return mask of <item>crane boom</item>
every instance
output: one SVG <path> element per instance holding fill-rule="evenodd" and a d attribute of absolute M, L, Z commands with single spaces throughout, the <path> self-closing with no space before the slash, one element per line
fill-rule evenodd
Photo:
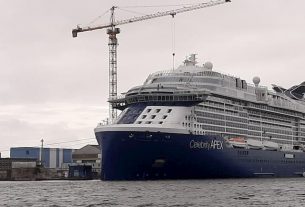
<path fill-rule="evenodd" d="M 231 1 L 229 0 L 217 0 L 215 1 L 211 0 L 213 1 L 192 5 L 193 6 L 184 7 L 177 9 L 170 10 L 162 12 L 159 12 L 147 15 L 136 17 L 131 18 L 129 19 L 121 20 L 113 22 L 113 23 L 90 27 L 91 26 L 85 27 L 81 27 L 77 26 L 77 28 L 72 30 L 72 35 L 73 37 L 77 37 L 77 33 L 81 32 L 90 31 L 101 29 L 108 28 L 120 25 L 136 22 L 147 20 L 160 17 L 167 16 L 171 15 L 171 16 L 175 15 L 179 13 L 183 13 L 189 11 L 200 9 L 202 8 L 214 6 L 226 3 Z M 112 7 L 113 10 L 116 7 Z"/>

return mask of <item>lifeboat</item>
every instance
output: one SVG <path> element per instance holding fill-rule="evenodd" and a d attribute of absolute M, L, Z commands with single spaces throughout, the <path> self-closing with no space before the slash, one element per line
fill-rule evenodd
<path fill-rule="evenodd" d="M 268 150 L 275 151 L 279 149 L 279 147 L 278 143 L 273 142 L 269 141 L 263 141 L 263 145 L 265 150 Z"/>
<path fill-rule="evenodd" d="M 228 140 L 231 145 L 235 148 L 246 148 L 247 144 L 245 139 L 241 137 L 235 137 L 233 138 L 229 138 Z"/>
<path fill-rule="evenodd" d="M 263 145 L 261 141 L 252 139 L 247 139 L 247 144 L 249 149 L 262 149 L 263 147 Z"/>

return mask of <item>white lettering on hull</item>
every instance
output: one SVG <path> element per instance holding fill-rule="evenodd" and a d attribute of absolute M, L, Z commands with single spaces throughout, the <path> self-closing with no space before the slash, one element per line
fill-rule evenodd
<path fill-rule="evenodd" d="M 204 149 L 211 150 L 209 149 L 216 150 L 223 150 L 223 141 L 215 140 L 213 140 L 210 142 L 199 141 L 191 140 L 189 146 L 192 149 Z"/>

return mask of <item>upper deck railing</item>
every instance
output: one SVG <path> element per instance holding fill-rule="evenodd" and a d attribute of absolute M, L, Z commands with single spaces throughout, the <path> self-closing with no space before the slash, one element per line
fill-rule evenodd
<path fill-rule="evenodd" d="M 150 74 L 147 79 L 148 80 L 153 77 L 157 77 L 172 76 L 205 76 L 216 77 L 220 77 L 225 78 L 223 77 L 234 78 L 239 78 L 239 77 L 231 75 L 232 74 L 227 74 L 217 71 L 213 70 L 208 70 L 202 69 L 202 70 L 198 70 L 194 71 L 190 70 L 189 71 L 185 70 L 181 71 L 177 71 L 167 70 L 155 72 Z M 197 66 L 199 68 L 197 69 L 201 69 L 201 67 Z"/>
<path fill-rule="evenodd" d="M 114 98 L 108 100 L 112 104 L 114 108 L 122 109 L 131 104 L 139 103 L 158 102 L 160 103 L 165 102 L 184 102 L 195 103 L 199 102 L 204 101 L 209 94 L 209 93 L 205 91 L 197 92 L 189 92 L 191 91 L 185 92 L 186 91 L 181 92 L 177 91 L 176 93 L 172 93 L 172 94 L 167 93 L 161 94 L 163 93 L 147 94 L 138 94 L 127 96 L 121 96 Z"/>

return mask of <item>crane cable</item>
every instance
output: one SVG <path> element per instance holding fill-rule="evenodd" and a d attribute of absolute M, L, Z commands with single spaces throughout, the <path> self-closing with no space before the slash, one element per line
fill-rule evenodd
<path fill-rule="evenodd" d="M 92 20 L 88 23 L 87 24 L 87 25 L 91 25 L 96 22 L 107 14 L 110 10 L 109 9 L 107 10 L 103 13 Z"/>
<path fill-rule="evenodd" d="M 149 5 L 133 6 L 120 6 L 115 8 L 122 10 L 123 11 L 124 11 L 136 14 L 144 15 L 148 15 L 147 14 L 139 12 L 126 9 L 127 8 L 149 8 L 166 7 L 171 7 L 184 6 L 188 6 L 193 4 L 177 4 L 175 5 Z M 110 10 L 108 9 L 100 15 L 95 18 L 88 23 L 86 24 L 89 25 L 90 25 L 96 22 L 107 14 Z"/>
<path fill-rule="evenodd" d="M 138 14 L 143 15 L 148 15 L 145 13 L 134 11 L 127 9 L 123 9 L 120 7 L 118 7 L 116 8 L 122 11 L 129 12 L 130 13 L 137 14 L 140 15 Z"/>
<path fill-rule="evenodd" d="M 172 70 L 174 70 L 175 66 L 175 17 L 176 13 L 169 14 L 172 16 L 171 36 L 172 42 L 171 40 L 172 46 Z M 119 10 L 131 13 L 138 14 L 147 15 L 139 12 L 138 12 L 127 9 L 122 9 L 123 8 L 122 7 L 118 7 L 116 8 L 119 9 Z M 128 8 L 133 8 L 131 7 L 127 7 Z M 172 5 L 171 5 L 169 6 L 174 6 Z M 123 7 L 124 8 L 127 8 L 125 7 Z M 175 6 L 177 6 L 176 4 Z"/>
<path fill-rule="evenodd" d="M 172 15 L 171 13 L 172 19 L 172 70 L 174 70 L 175 66 L 175 15 L 177 15 L 173 13 Z"/>

